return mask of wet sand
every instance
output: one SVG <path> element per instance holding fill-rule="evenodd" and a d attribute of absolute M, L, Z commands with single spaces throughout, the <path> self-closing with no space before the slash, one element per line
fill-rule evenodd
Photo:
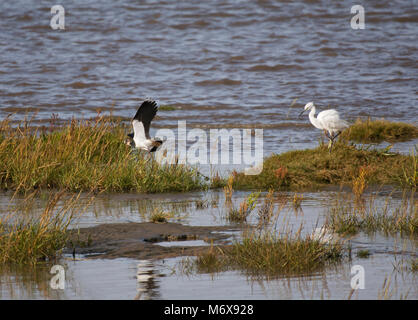
<path fill-rule="evenodd" d="M 87 255 L 92 258 L 106 258 L 110 259 L 122 257 L 140 259 L 159 259 L 180 256 L 195 255 L 201 251 L 207 249 L 207 246 L 181 246 L 165 247 L 157 245 L 159 242 L 168 241 L 203 240 L 209 244 L 212 242 L 217 245 L 226 245 L 227 239 L 231 236 L 222 232 L 238 230 L 227 226 L 202 227 L 200 226 L 187 226 L 176 223 L 163 223 L 159 224 L 155 223 L 146 222 L 144 223 L 127 223 L 105 224 L 87 228 L 82 228 L 78 230 L 71 230 L 70 237 L 65 253 L 73 253 L 78 254 Z"/>

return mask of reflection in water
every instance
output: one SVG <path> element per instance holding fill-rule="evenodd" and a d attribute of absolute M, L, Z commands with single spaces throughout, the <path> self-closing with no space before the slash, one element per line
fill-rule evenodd
<path fill-rule="evenodd" d="M 415 276 L 407 270 L 405 261 L 393 261 L 393 256 L 385 255 L 377 255 L 370 259 L 354 259 L 351 263 L 329 268 L 323 272 L 310 275 L 269 279 L 245 275 L 237 271 L 230 271 L 217 274 L 204 274 L 182 275 L 172 271 L 182 258 L 171 258 L 160 261 L 120 259 L 110 260 L 79 260 L 64 266 L 67 273 L 65 290 L 54 290 L 50 288 L 50 266 L 44 265 L 35 269 L 2 267 L 0 271 L 0 299 L 133 299 L 141 300 L 160 299 L 349 299 L 397 299 L 402 298 L 417 299 L 418 295 Z M 366 271 L 366 289 L 352 292 L 350 285 L 351 276 L 350 269 L 355 264 L 362 264 Z M 136 267 L 134 273 L 132 266 L 133 261 Z"/>
<path fill-rule="evenodd" d="M 41 264 L 37 266 L 18 266 L 4 265 L 0 266 L 0 299 L 62 299 L 64 291 L 52 289 L 50 285 L 50 281 L 53 275 L 49 274 L 53 264 L 49 263 L 47 264 Z"/>
<path fill-rule="evenodd" d="M 134 299 L 137 300 L 145 300 L 158 299 L 159 295 L 158 288 L 159 290 L 158 282 L 155 277 L 159 277 L 157 271 L 153 263 L 149 260 L 140 260 L 137 266 L 137 294 Z"/>
<path fill-rule="evenodd" d="M 0 271 L 0 299 L 133 299 L 145 300 L 154 299 L 298 299 L 372 299 L 389 297 L 396 299 L 408 292 L 408 299 L 416 299 L 417 295 L 416 275 L 407 270 L 411 259 L 416 257 L 416 239 L 389 237 L 378 234 L 372 236 L 360 233 L 351 239 L 353 255 L 352 260 L 318 274 L 276 279 L 260 279 L 252 278 L 238 271 L 229 271 L 214 275 L 200 274 L 185 277 L 173 274 L 173 270 L 180 258 L 151 261 L 127 259 L 104 260 L 87 258 L 69 262 L 64 259 L 57 263 L 65 265 L 66 275 L 66 290 L 54 290 L 50 288 L 51 277 L 49 264 L 40 265 L 36 268 L 1 266 Z M 82 226 L 113 222 L 142 221 L 140 211 L 150 210 L 154 206 L 162 206 L 167 210 L 178 208 L 178 212 L 184 215 L 187 211 L 188 215 L 182 223 L 190 225 L 223 225 L 228 223 L 225 219 L 224 194 L 221 190 L 181 194 L 149 195 L 99 195 L 92 205 L 92 209 L 82 216 L 79 221 Z M 328 231 L 321 228 L 327 209 L 338 194 L 329 191 L 314 193 L 304 193 L 304 199 L 302 203 L 303 214 L 295 211 L 291 201 L 293 193 L 280 192 L 280 197 L 274 197 L 274 214 L 281 207 L 278 231 L 284 225 L 297 228 L 303 223 L 305 227 L 303 231 L 318 237 L 324 241 L 331 239 Z M 357 264 L 362 265 L 366 272 L 366 289 L 351 293 L 350 281 L 351 279 L 350 268 Z M 388 200 L 395 209 L 401 204 L 401 197 L 388 199 L 386 195 L 376 197 L 375 205 L 383 208 Z M 248 224 L 256 226 L 258 222 L 257 210 L 262 206 L 266 193 L 261 193 L 259 206 L 248 220 Z M 243 201 L 250 192 L 234 192 L 235 206 Z M 366 259 L 360 259 L 356 253 L 360 250 L 368 250 L 372 254 Z M 0 198 L 0 206 L 10 200 L 4 193 Z M 389 280 L 384 284 L 386 276 Z"/>

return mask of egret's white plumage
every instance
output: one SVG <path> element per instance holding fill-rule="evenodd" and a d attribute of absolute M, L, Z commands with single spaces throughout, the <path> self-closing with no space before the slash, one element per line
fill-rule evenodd
<path fill-rule="evenodd" d="M 158 107 L 155 101 L 147 100 L 141 104 L 136 113 L 132 121 L 134 133 L 128 134 L 129 138 L 126 143 L 131 146 L 136 148 L 150 152 L 154 152 L 162 145 L 163 141 L 157 138 L 151 138 L 149 134 L 150 126 L 151 122 L 155 116 L 158 110 Z"/>
<path fill-rule="evenodd" d="M 314 127 L 324 130 L 325 134 L 330 140 L 331 143 L 330 150 L 331 151 L 332 146 L 336 137 L 346 128 L 349 126 L 348 122 L 344 120 L 340 119 L 339 113 L 334 109 L 325 110 L 321 112 L 315 118 L 316 108 L 313 102 L 310 102 L 305 105 L 304 110 L 300 115 L 304 112 L 310 110 L 309 117 L 310 121 Z"/>

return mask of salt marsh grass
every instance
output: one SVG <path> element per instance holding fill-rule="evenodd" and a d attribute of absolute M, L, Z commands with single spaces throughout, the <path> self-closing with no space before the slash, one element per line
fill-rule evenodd
<path fill-rule="evenodd" d="M 309 274 L 323 270 L 328 266 L 338 263 L 343 259 L 345 248 L 343 242 L 339 240 L 333 241 L 324 241 L 309 234 L 302 235 L 303 225 L 294 233 L 288 224 L 284 223 L 280 231 L 277 227 L 280 213 L 287 203 L 277 203 L 273 190 L 270 190 L 266 196 L 263 203 L 258 207 L 258 222 L 255 228 L 249 227 L 244 229 L 239 240 L 234 240 L 231 245 L 217 246 L 212 245 L 210 249 L 199 253 L 196 259 L 187 258 L 182 261 L 180 268 L 187 273 L 195 272 L 202 273 L 210 273 L 228 270 L 239 270 L 251 276 L 274 277 Z M 259 196 L 251 193 L 241 204 L 251 202 Z M 228 188 L 228 195 L 232 188 Z"/>
<path fill-rule="evenodd" d="M 251 276 L 272 277 L 309 274 L 323 270 L 327 267 L 340 262 L 343 258 L 344 248 L 341 243 L 324 243 L 309 236 L 303 237 L 299 231 L 295 234 L 288 232 L 283 234 L 265 233 L 255 233 L 253 232 L 244 234 L 242 240 L 234 242 L 232 245 L 224 247 L 212 247 L 207 251 L 199 254 L 195 260 L 188 258 L 182 262 L 182 269 L 187 269 L 188 274 L 193 271 L 200 273 L 210 273 L 228 270 L 239 270 Z"/>
<path fill-rule="evenodd" d="M 248 219 L 247 218 L 252 212 L 255 208 L 257 204 L 257 200 L 260 194 L 261 193 L 252 193 L 244 199 L 240 204 L 239 208 L 236 208 L 232 203 L 232 201 L 227 207 L 227 219 L 232 222 L 244 222 Z"/>
<path fill-rule="evenodd" d="M 414 196 L 414 192 L 411 192 L 409 196 L 405 193 L 399 206 L 392 208 L 388 197 L 384 205 L 378 206 L 374 197 L 370 196 L 365 203 L 360 204 L 356 201 L 352 199 L 349 195 L 337 197 L 327 213 L 327 225 L 336 232 L 343 235 L 355 234 L 361 231 L 368 233 L 380 232 L 386 235 L 393 235 L 398 234 L 416 237 L 418 225 L 418 210 Z"/>
<path fill-rule="evenodd" d="M 346 130 L 341 135 L 343 139 L 347 139 L 361 143 L 378 143 L 383 141 L 392 142 L 411 140 L 418 137 L 418 128 L 411 124 L 403 122 L 393 122 L 382 119 L 372 120 L 369 118 L 365 120 L 361 119 L 357 119 L 353 125 L 352 125 Z"/>
<path fill-rule="evenodd" d="M 303 194 L 298 195 L 296 192 L 293 197 L 292 204 L 294 209 L 297 210 L 301 208 L 301 206 L 303 199 Z"/>
<path fill-rule="evenodd" d="M 299 150 L 276 154 L 264 159 L 263 170 L 259 175 L 250 176 L 243 173 L 234 173 L 233 188 L 238 189 L 247 189 L 266 190 L 270 189 L 281 190 L 292 190 L 296 191 L 317 189 L 329 185 L 343 185 L 352 186 L 361 194 L 366 186 L 363 182 L 369 185 L 392 185 L 412 188 L 416 187 L 416 178 L 417 158 L 411 155 L 404 155 L 384 152 L 380 150 L 372 150 L 347 144 L 341 140 L 335 144 L 331 155 L 324 144 L 314 149 Z M 361 170 L 364 170 L 361 177 Z"/>
<path fill-rule="evenodd" d="M 167 223 L 168 221 L 169 220 L 175 217 L 175 215 L 174 213 L 169 211 L 165 211 L 158 207 L 156 207 L 148 214 L 147 219 L 149 222 L 158 223 Z"/>
<path fill-rule="evenodd" d="M 256 275 L 263 274 L 269 276 L 300 274 L 310 273 L 322 270 L 328 265 L 334 262 L 338 262 L 342 258 L 343 248 L 341 244 L 335 243 L 325 244 L 308 236 L 303 237 L 299 231 L 294 234 L 290 232 L 284 234 L 264 233 L 260 234 L 254 233 L 245 236 L 242 241 L 234 243 L 228 254 L 231 264 L 248 273 Z"/>
<path fill-rule="evenodd" d="M 160 192 L 177 191 L 182 192 L 204 188 L 196 169 L 181 164 L 161 165 L 154 161 L 132 151 L 124 142 L 128 129 L 119 123 L 112 121 L 105 117 L 99 117 L 94 120 L 79 121 L 73 120 L 61 127 L 54 127 L 50 130 L 31 127 L 29 123 L 21 123 L 16 127 L 12 127 L 7 119 L 0 123 L 0 188 L 14 190 L 25 193 L 35 189 L 63 189 L 74 192 L 83 191 L 136 192 Z"/>
<path fill-rule="evenodd" d="M 13 212 L 4 215 L 0 220 L 0 264 L 34 265 L 41 261 L 52 260 L 59 256 L 61 250 L 65 247 L 67 240 L 67 230 L 69 225 L 83 210 L 79 203 L 79 199 L 80 195 L 75 195 L 64 201 L 62 205 L 58 204 L 63 196 L 63 191 L 50 197 L 42 213 L 36 218 L 19 215 L 19 212 Z"/>
<path fill-rule="evenodd" d="M 413 272 L 417 272 L 418 270 L 418 258 L 413 258 L 412 260 L 411 258 L 410 265 L 410 270 Z"/>

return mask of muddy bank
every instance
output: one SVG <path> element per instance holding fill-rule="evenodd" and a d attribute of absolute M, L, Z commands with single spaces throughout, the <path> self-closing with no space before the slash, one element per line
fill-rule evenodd
<path fill-rule="evenodd" d="M 219 245 L 226 244 L 230 234 L 222 233 L 239 230 L 226 226 L 209 227 L 195 226 L 187 226 L 175 223 L 156 224 L 147 222 L 148 223 L 133 223 L 105 224 L 93 227 L 79 229 L 70 231 L 70 238 L 64 252 L 87 255 L 94 258 L 116 258 L 125 257 L 139 259 L 159 259 L 184 255 L 194 255 L 208 247 L 204 246 L 195 246 L 191 247 L 183 246 L 162 247 L 157 243 L 168 241 L 201 240 Z"/>

